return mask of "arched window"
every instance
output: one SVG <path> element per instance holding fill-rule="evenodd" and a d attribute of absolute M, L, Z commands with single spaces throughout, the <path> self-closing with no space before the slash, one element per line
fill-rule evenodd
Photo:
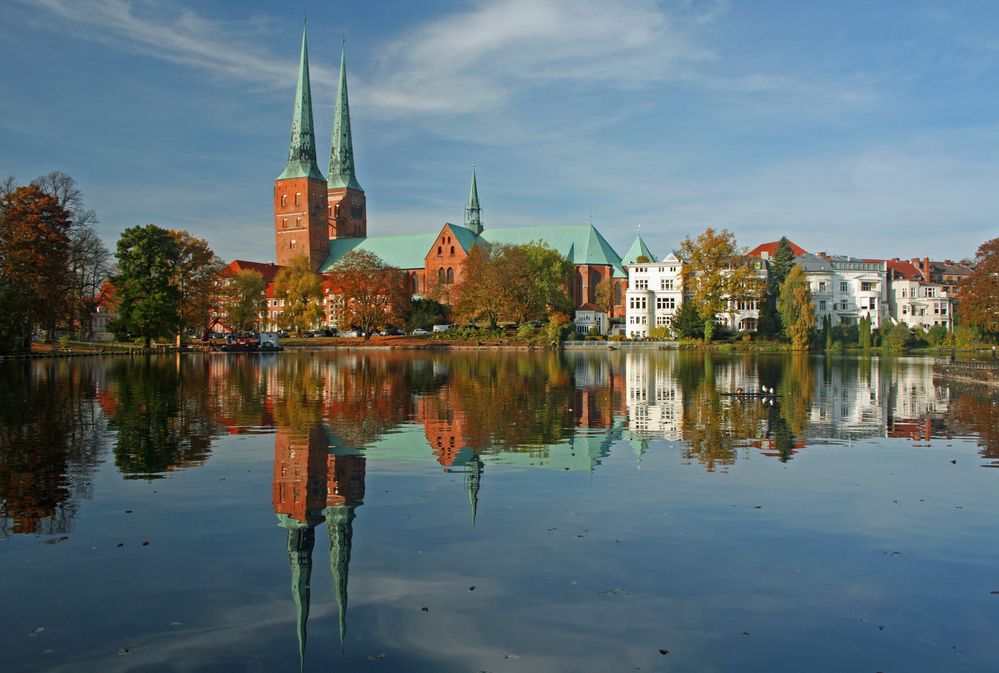
<path fill-rule="evenodd" d="M 446 275 L 447 279 L 447 283 L 450 284 L 454 282 L 454 277 L 453 268 L 449 267 L 447 269 Z"/>
<path fill-rule="evenodd" d="M 301 194 L 302 193 L 298 192 L 295 195 L 295 205 L 300 205 L 301 201 Z"/>
<path fill-rule="evenodd" d="M 290 249 L 295 249 L 296 245 L 296 241 L 295 239 L 291 239 L 290 244 Z"/>
<path fill-rule="evenodd" d="M 445 284 L 446 282 L 446 273 L 444 268 L 440 268 L 439 271 L 439 283 L 441 284 Z"/>
<path fill-rule="evenodd" d="M 452 245 L 450 248 L 450 254 L 452 257 L 455 253 L 455 247 Z"/>
<path fill-rule="evenodd" d="M 286 207 L 288 202 L 288 198 L 287 194 L 285 194 L 281 196 L 281 205 L 282 207 Z"/>
<path fill-rule="evenodd" d="M 438 246 L 437 251 L 437 255 L 438 257 L 442 256 L 442 246 Z"/>

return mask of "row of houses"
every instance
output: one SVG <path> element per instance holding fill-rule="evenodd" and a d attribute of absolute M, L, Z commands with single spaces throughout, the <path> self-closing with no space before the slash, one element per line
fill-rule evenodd
<path fill-rule="evenodd" d="M 814 306 L 817 325 L 828 319 L 831 325 L 854 325 L 866 317 L 874 329 L 888 323 L 928 329 L 940 324 L 949 331 L 953 329 L 955 308 L 960 282 L 972 272 L 971 266 L 950 261 L 932 262 L 928 259 L 861 259 L 824 253 L 812 254 L 792 243 L 796 263 L 806 275 Z M 656 261 L 650 254 L 642 261 L 626 265 L 628 277 L 624 334 L 631 338 L 647 338 L 655 328 L 670 328 L 678 310 L 691 296 L 690 288 L 684 285 L 684 261 L 673 252 Z M 727 311 L 717 314 L 716 322 L 725 329 L 735 332 L 756 332 L 760 315 L 757 300 L 732 298 Z M 771 242 L 759 246 L 748 253 L 760 280 L 767 280 L 778 242 Z M 594 321 L 587 315 L 587 325 Z"/>

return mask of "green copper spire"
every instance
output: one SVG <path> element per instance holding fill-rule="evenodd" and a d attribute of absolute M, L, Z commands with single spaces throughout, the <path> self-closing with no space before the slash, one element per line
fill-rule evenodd
<path fill-rule="evenodd" d="M 348 99 L 344 45 L 341 53 L 340 74 L 338 91 L 333 125 L 331 150 L 328 174 L 328 188 L 348 188 L 363 191 L 356 178 L 355 173 Z"/>
<path fill-rule="evenodd" d="M 292 594 L 296 609 L 296 628 L 300 660 L 300 670 L 304 670 L 304 660 L 307 635 L 307 623 L 309 615 L 310 599 L 310 585 L 312 565 L 312 556 L 315 539 L 315 533 L 313 527 L 288 528 L 288 550 L 292 580 Z"/>
<path fill-rule="evenodd" d="M 289 151 L 288 164 L 278 179 L 302 178 L 306 177 L 320 180 L 324 180 L 316 161 L 316 150 L 308 60 L 306 31 L 303 27 L 303 33 L 300 60 L 300 65 L 292 123 L 292 130 Z"/>
<path fill-rule="evenodd" d="M 339 631 L 342 649 L 344 644 L 346 631 L 346 615 L 348 596 L 347 591 L 348 577 L 353 531 L 353 521 L 355 517 L 355 507 L 350 505 L 327 506 L 326 515 L 330 546 L 330 568 L 333 579 L 334 591 L 339 611 Z"/>
<path fill-rule="evenodd" d="M 473 231 L 476 235 L 481 234 L 483 228 L 481 220 L 481 210 L 478 196 L 475 166 L 473 163 L 473 168 L 469 196 L 465 211 L 465 227 Z"/>
<path fill-rule="evenodd" d="M 475 456 L 466 466 L 465 475 L 465 486 L 471 508 L 472 522 L 473 529 L 475 528 L 477 513 L 478 497 L 481 481 L 483 465 L 479 457 Z"/>

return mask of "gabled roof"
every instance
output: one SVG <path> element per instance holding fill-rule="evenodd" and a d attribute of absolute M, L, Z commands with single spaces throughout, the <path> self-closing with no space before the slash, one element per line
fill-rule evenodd
<path fill-rule="evenodd" d="M 773 259 L 780 240 L 767 243 L 765 243 L 759 245 L 748 253 L 747 256 L 759 257 L 763 258 L 766 252 L 765 258 L 769 259 Z M 789 241 L 792 250 L 795 257 L 808 254 L 808 252 L 793 242 Z"/>
<path fill-rule="evenodd" d="M 329 252 L 327 258 L 320 267 L 320 271 L 327 272 L 338 261 L 353 250 L 363 250 L 378 256 L 386 265 L 402 269 L 424 268 L 426 255 L 437 238 L 437 232 L 428 233 L 378 236 L 363 238 L 330 239 L 329 244 Z"/>
<path fill-rule="evenodd" d="M 885 262 L 889 271 L 893 278 L 901 278 L 907 280 L 925 281 L 923 273 L 911 261 L 894 259 L 889 260 L 873 259 L 865 259 L 864 262 Z"/>
<path fill-rule="evenodd" d="M 458 242 L 464 252 L 469 252 L 477 240 L 476 234 L 466 227 L 449 223 L 444 226 L 448 227 Z"/>
<path fill-rule="evenodd" d="M 654 262 L 655 258 L 639 234 L 629 249 L 625 254 L 623 258 L 623 264 L 629 264 L 636 263 L 639 257 L 646 257 L 648 262 Z"/>
<path fill-rule="evenodd" d="M 269 263 L 262 263 L 243 260 L 233 260 L 226 268 L 223 273 L 227 275 L 233 275 L 245 270 L 252 270 L 256 271 L 262 275 L 265 282 L 269 284 L 273 281 L 278 272 L 285 267 Z"/>

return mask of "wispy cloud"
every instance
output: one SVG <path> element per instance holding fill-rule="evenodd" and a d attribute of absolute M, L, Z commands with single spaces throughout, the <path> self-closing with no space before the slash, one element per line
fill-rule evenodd
<path fill-rule="evenodd" d="M 19 0 L 23 3 L 43 10 L 56 22 L 55 26 L 82 38 L 100 42 L 202 70 L 216 75 L 266 87 L 287 88 L 293 80 L 288 75 L 296 69 L 293 61 L 277 57 L 261 45 L 260 37 L 268 33 L 267 22 L 257 17 L 241 21 L 222 21 L 212 20 L 192 10 L 166 2 L 114 0 Z M 322 67 L 311 67 L 311 73 L 314 83 L 332 86 L 335 81 L 333 73 Z"/>

